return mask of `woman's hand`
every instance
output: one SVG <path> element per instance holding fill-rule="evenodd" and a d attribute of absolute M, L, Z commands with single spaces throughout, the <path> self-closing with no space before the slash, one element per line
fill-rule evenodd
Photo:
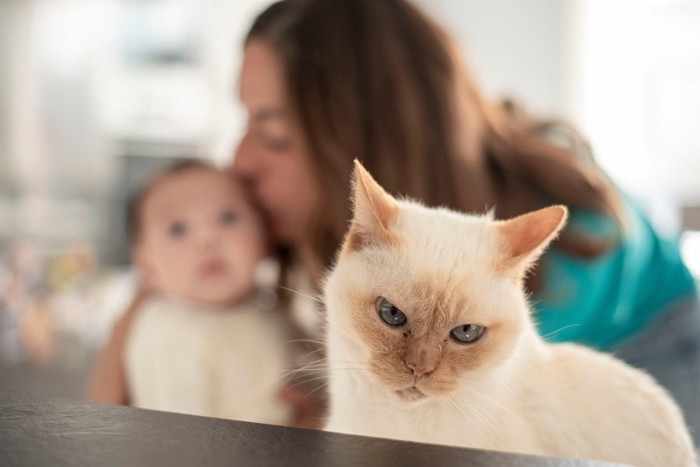
<path fill-rule="evenodd" d="M 322 429 L 324 425 L 323 416 L 323 405 L 322 401 L 312 396 L 307 395 L 299 389 L 290 387 L 284 387 L 280 392 L 281 399 L 294 409 L 294 417 L 290 423 L 291 426 L 299 428 Z"/>

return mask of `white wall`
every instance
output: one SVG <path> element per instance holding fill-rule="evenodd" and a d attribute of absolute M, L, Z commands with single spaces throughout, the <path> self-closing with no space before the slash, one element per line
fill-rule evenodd
<path fill-rule="evenodd" d="M 212 31 L 205 39 L 204 49 L 209 57 L 209 66 L 215 76 L 215 91 L 220 98 L 220 119 L 217 123 L 220 135 L 217 139 L 212 150 L 214 159 L 221 164 L 230 162 L 232 148 L 242 133 L 245 126 L 245 113 L 238 100 L 238 73 L 242 57 L 242 47 L 244 38 L 255 17 L 268 5 L 273 2 L 269 0 L 220 0 L 214 3 L 214 8 L 210 8 L 206 19 L 207 23 L 206 30 Z"/>
<path fill-rule="evenodd" d="M 700 1 L 690 0 L 414 0 L 448 28 L 465 48 L 473 69 L 483 88 L 493 97 L 512 95 L 537 112 L 566 118 L 578 125 L 592 141 L 598 160 L 616 182 L 630 193 L 647 201 L 681 204 L 700 203 L 700 49 Z"/>
<path fill-rule="evenodd" d="M 493 97 L 511 96 L 517 98 L 535 110 L 559 116 L 570 116 L 572 109 L 570 82 L 571 57 L 570 50 L 575 39 L 574 14 L 578 6 L 578 0 L 417 0 L 415 1 L 451 31 L 465 50 L 473 71 L 483 88 Z"/>
<path fill-rule="evenodd" d="M 602 163 L 631 192 L 650 199 L 664 199 L 683 204 L 700 204 L 700 78 L 700 3 L 696 0 L 588 0 L 582 12 L 583 38 L 580 67 L 579 108 L 582 124 L 595 143 Z"/>

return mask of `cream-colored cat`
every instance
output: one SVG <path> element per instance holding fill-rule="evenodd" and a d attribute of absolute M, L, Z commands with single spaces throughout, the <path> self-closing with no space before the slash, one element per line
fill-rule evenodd
<path fill-rule="evenodd" d="M 327 430 L 373 436 L 533 454 L 625 462 L 640 466 L 695 466 L 695 451 L 678 406 L 649 376 L 609 356 L 572 344 L 549 345 L 536 332 L 522 283 L 527 270 L 564 225 L 567 214 L 565 207 L 553 206 L 506 221 L 495 221 L 489 216 L 472 216 L 391 198 L 357 162 L 355 174 L 354 217 L 336 265 L 325 283 L 331 410 Z"/>

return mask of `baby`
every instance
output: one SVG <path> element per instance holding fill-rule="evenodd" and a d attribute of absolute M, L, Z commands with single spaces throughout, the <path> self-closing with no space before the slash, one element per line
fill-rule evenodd
<path fill-rule="evenodd" d="M 256 269 L 266 253 L 267 247 L 261 219 L 248 201 L 241 187 L 227 174 L 202 162 L 191 161 L 176 165 L 157 176 L 143 188 L 131 205 L 130 228 L 134 244 L 133 259 L 148 286 L 156 292 L 144 305 L 137 316 L 126 342 L 125 365 L 131 403 L 138 407 L 216 417 L 285 425 L 289 421 L 290 410 L 279 398 L 281 369 L 289 367 L 281 344 L 284 340 L 283 320 L 273 312 L 260 310 L 255 301 Z"/>

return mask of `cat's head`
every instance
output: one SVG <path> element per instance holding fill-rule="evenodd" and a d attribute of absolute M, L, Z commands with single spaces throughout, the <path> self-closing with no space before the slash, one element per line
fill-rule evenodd
<path fill-rule="evenodd" d="M 506 221 L 494 221 L 491 215 L 465 215 L 441 208 L 427 208 L 417 203 L 393 198 L 378 185 L 360 164 L 356 163 L 354 178 L 354 216 L 335 266 L 326 279 L 325 292 L 329 329 L 329 345 L 342 349 L 345 366 L 361 366 L 381 386 L 406 401 L 451 395 L 471 377 L 475 378 L 496 368 L 511 357 L 525 334 L 533 329 L 522 283 L 526 272 L 564 225 L 568 210 L 561 206 L 552 206 Z"/>

